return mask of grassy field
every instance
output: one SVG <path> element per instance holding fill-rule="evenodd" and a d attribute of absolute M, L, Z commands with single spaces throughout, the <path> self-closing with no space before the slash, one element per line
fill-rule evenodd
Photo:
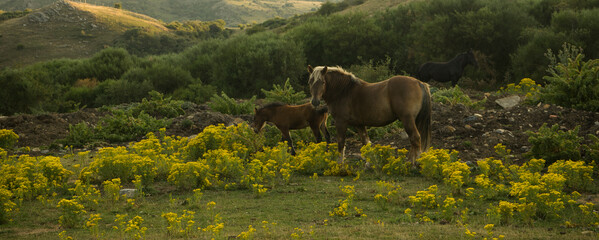
<path fill-rule="evenodd" d="M 98 206 L 87 214 L 100 214 L 101 220 L 97 222 L 99 239 L 110 239 L 131 238 L 126 234 L 112 228 L 119 225 L 115 222 L 116 214 L 128 214 L 127 221 L 137 215 L 144 219 L 141 227 L 147 227 L 144 239 L 155 239 L 176 238 L 167 229 L 168 225 L 162 214 L 170 212 L 182 215 L 184 210 L 195 212 L 193 219 L 195 223 L 189 232 L 179 235 L 180 238 L 219 239 L 234 238 L 243 232 L 247 232 L 250 225 L 256 230 L 251 235 L 256 239 L 463 239 L 481 239 L 485 237 L 498 237 L 502 235 L 507 239 L 596 239 L 598 234 L 576 228 L 563 228 L 561 222 L 537 222 L 531 225 L 526 225 L 521 223 L 494 227 L 491 236 L 484 228 L 488 221 L 485 215 L 485 210 L 493 202 L 477 201 L 464 201 L 462 208 L 469 208 L 467 226 L 456 222 L 423 222 L 409 217 L 403 212 L 410 207 L 407 197 L 436 183 L 420 177 L 406 177 L 397 182 L 401 187 L 399 195 L 388 204 L 385 210 L 373 200 L 377 190 L 377 180 L 367 176 L 357 179 L 337 177 L 320 177 L 316 179 L 306 176 L 297 176 L 292 178 L 290 184 L 276 187 L 259 196 L 249 190 L 205 190 L 200 202 L 193 202 L 193 193 L 177 191 L 165 183 L 156 183 L 147 191 L 148 196 L 136 199 L 133 205 L 129 204 L 122 200 L 115 204 L 111 204 L 102 200 Z M 0 226 L 0 239 L 48 239 L 55 238 L 64 230 L 59 228 L 58 221 L 59 212 L 56 207 L 56 198 L 49 202 L 32 201 L 24 202 L 19 212 L 12 222 Z M 362 209 L 365 216 L 357 216 L 352 209 L 348 210 L 349 215 L 342 217 L 329 215 L 346 196 L 339 188 L 345 186 L 355 186 L 355 196 L 350 206 Z M 82 228 L 66 229 L 66 234 L 76 239 L 93 239 L 94 235 L 90 230 Z M 224 225 L 219 234 L 214 235 L 209 231 L 197 230 L 197 227 L 205 228 L 213 223 L 216 213 Z M 440 185 L 440 195 L 448 194 L 448 190 Z M 467 229 L 476 233 L 475 237 L 469 237 L 466 233 Z M 210 210 L 205 206 L 211 201 L 216 205 Z"/>

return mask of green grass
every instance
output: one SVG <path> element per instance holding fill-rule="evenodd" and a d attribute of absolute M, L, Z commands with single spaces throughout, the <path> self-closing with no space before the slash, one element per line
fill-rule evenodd
<path fill-rule="evenodd" d="M 192 196 L 192 192 L 178 192 L 167 183 L 161 182 L 154 184 L 145 198 L 134 207 L 127 207 L 123 200 L 115 206 L 102 202 L 97 209 L 88 213 L 100 213 L 102 218 L 99 223 L 99 229 L 105 239 L 120 238 L 119 231 L 113 230 L 115 214 L 129 214 L 128 219 L 139 214 L 144 220 L 142 226 L 147 226 L 146 239 L 164 239 L 169 237 L 166 230 L 167 224 L 161 215 L 168 212 L 182 214 L 183 210 L 195 211 L 195 226 L 206 227 L 215 212 L 221 215 L 224 228 L 220 237 L 226 239 L 237 236 L 251 225 L 256 228 L 255 239 L 290 239 L 292 233 L 303 231 L 303 238 L 308 239 L 466 239 L 465 228 L 455 223 L 419 223 L 415 221 L 406 221 L 404 210 L 410 207 L 406 197 L 435 183 L 419 177 L 407 177 L 398 182 L 402 188 L 399 198 L 390 204 L 387 210 L 381 209 L 373 200 L 376 190 L 376 179 L 364 177 L 355 181 L 351 178 L 331 177 L 320 177 L 314 180 L 306 176 L 295 176 L 289 185 L 277 186 L 258 199 L 250 190 L 205 190 L 200 205 L 189 204 L 186 200 Z M 38 201 L 24 202 L 18 214 L 11 223 L 0 225 L 0 239 L 55 239 L 62 230 L 57 223 L 59 213 L 55 207 L 56 199 L 53 204 L 43 204 Z M 560 227 L 559 223 L 545 222 L 538 222 L 532 226 L 521 225 L 495 226 L 495 236 L 504 235 L 506 239 L 593 239 L 597 233 L 587 235 L 581 234 L 582 230 L 576 228 L 568 229 Z M 339 190 L 339 186 L 355 185 L 356 195 L 351 205 L 363 209 L 367 217 L 330 217 L 329 213 L 345 195 Z M 477 232 L 478 240 L 487 232 L 482 228 L 487 224 L 484 211 L 491 202 L 463 202 L 471 211 L 468 229 Z M 92 237 L 87 229 L 66 229 L 68 235 L 76 239 L 88 239 Z M 213 200 L 217 206 L 210 212 L 204 208 L 204 204 Z M 196 230 L 191 236 L 204 239 L 209 236 Z M 266 220 L 270 228 L 269 233 L 261 227 Z M 440 184 L 440 193 L 445 195 L 449 192 Z"/>

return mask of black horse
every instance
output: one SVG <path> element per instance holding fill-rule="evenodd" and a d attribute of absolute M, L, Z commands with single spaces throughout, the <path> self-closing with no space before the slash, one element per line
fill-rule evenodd
<path fill-rule="evenodd" d="M 420 81 L 427 82 L 433 79 L 439 82 L 446 82 L 451 81 L 453 87 L 455 86 L 462 75 L 464 67 L 469 64 L 477 67 L 478 64 L 471 49 L 467 51 L 459 54 L 451 60 L 447 62 L 428 62 L 421 65 L 418 71 L 418 77 Z"/>

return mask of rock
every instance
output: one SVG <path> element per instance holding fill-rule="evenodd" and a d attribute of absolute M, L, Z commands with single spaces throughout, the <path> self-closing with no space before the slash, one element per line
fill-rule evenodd
<path fill-rule="evenodd" d="M 505 109 L 509 109 L 513 107 L 518 105 L 521 99 L 520 97 L 516 95 L 512 95 L 504 98 L 498 99 L 495 102 Z"/>
<path fill-rule="evenodd" d="M 474 115 L 465 118 L 464 121 L 465 122 L 481 121 L 483 118 L 481 114 L 472 114 Z"/>
<path fill-rule="evenodd" d="M 130 198 L 135 197 L 135 196 L 137 193 L 137 189 L 122 189 L 119 191 L 119 195 L 125 195 L 125 197 Z"/>
<path fill-rule="evenodd" d="M 28 15 L 28 19 L 30 22 L 37 23 L 44 23 L 49 21 L 50 17 L 44 13 L 42 12 L 35 12 Z"/>
<path fill-rule="evenodd" d="M 456 129 L 454 127 L 450 126 L 446 125 L 448 126 L 445 126 L 439 130 L 442 133 L 452 133 L 456 131 Z"/>
<path fill-rule="evenodd" d="M 400 139 L 405 140 L 409 139 L 409 138 L 408 134 L 404 131 L 401 131 L 399 134 Z"/>
<path fill-rule="evenodd" d="M 495 129 L 494 132 L 496 133 L 503 134 L 508 131 L 504 129 Z"/>

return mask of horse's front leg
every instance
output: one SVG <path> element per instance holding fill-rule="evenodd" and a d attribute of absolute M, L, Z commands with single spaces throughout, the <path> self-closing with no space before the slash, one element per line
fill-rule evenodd
<path fill-rule="evenodd" d="M 345 136 L 347 128 L 347 124 L 346 123 L 342 123 L 338 122 L 336 124 L 337 135 L 338 151 L 340 155 L 340 159 L 339 159 L 338 163 L 342 164 L 344 163 L 345 147 Z"/>
<path fill-rule="evenodd" d="M 362 144 L 365 145 L 370 144 L 371 142 L 367 133 L 367 131 L 366 126 L 358 126 L 357 129 L 359 135 L 362 141 Z"/>
<path fill-rule="evenodd" d="M 280 129 L 282 134 L 282 141 L 287 141 L 289 147 L 292 155 L 296 155 L 296 154 L 292 141 L 290 134 L 289 129 Z"/>

